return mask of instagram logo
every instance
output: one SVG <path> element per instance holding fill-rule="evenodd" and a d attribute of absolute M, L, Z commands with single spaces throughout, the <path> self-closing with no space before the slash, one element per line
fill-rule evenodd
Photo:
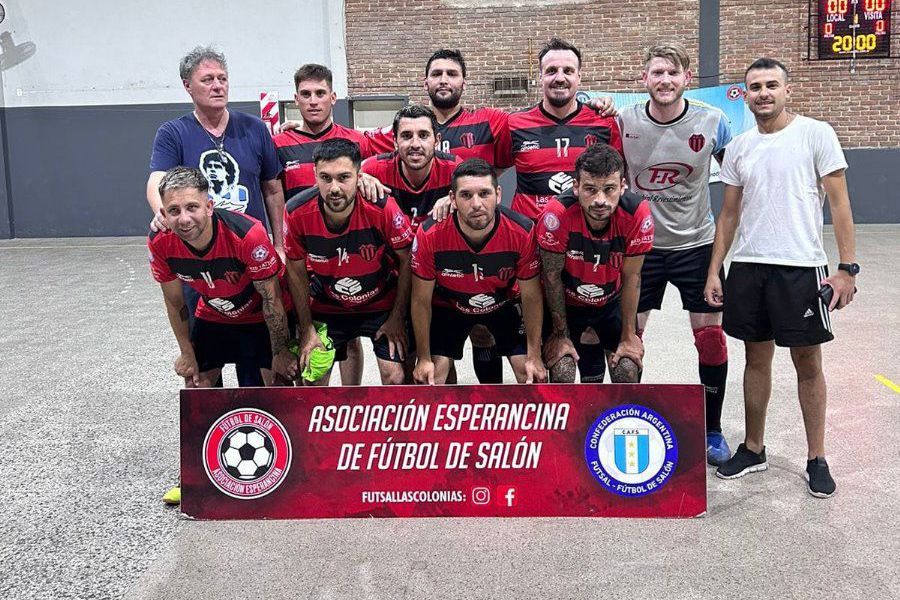
<path fill-rule="evenodd" d="M 471 491 L 471 495 L 472 501 L 475 505 L 488 505 L 491 501 L 491 493 L 489 488 L 485 487 L 473 487 Z"/>

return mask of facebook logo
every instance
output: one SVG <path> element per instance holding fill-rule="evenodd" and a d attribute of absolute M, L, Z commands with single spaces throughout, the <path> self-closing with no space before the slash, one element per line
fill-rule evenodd
<path fill-rule="evenodd" d="M 518 503 L 517 487 L 512 486 L 497 486 L 496 491 L 495 501 L 499 506 L 508 507 L 515 507 Z"/>

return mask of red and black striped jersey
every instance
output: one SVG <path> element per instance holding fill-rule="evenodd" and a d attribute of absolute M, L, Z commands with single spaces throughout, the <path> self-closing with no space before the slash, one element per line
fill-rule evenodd
<path fill-rule="evenodd" d="M 574 181 L 575 161 L 586 148 L 597 143 L 607 143 L 622 154 L 622 142 L 618 126 L 613 118 L 602 117 L 592 108 L 579 102 L 576 110 L 561 120 L 547 112 L 541 104 L 510 115 L 509 126 L 512 143 L 512 154 L 517 175 L 517 189 L 510 206 L 518 212 L 535 221 L 551 199 L 571 188 Z"/>
<path fill-rule="evenodd" d="M 395 251 L 408 248 L 414 240 L 408 217 L 399 209 L 395 200 L 388 196 L 374 203 L 367 200 L 358 192 L 349 221 L 338 231 L 330 229 L 325 220 L 323 202 L 317 188 L 312 188 L 294 197 L 286 204 L 284 221 L 285 225 L 284 243 L 286 256 L 291 260 L 303 260 L 308 270 L 312 311 L 326 313 L 365 312 L 377 312 L 391 310 L 395 299 L 398 274 Z"/>
<path fill-rule="evenodd" d="M 437 133 L 441 135 L 440 151 L 457 155 L 463 160 L 474 158 L 482 158 L 496 168 L 503 169 L 512 166 L 510 150 L 511 141 L 508 125 L 508 113 L 494 108 L 481 108 L 473 110 L 462 108 L 457 114 L 438 126 Z M 365 132 L 374 152 L 387 153 L 394 151 L 394 141 L 392 126 Z"/>
<path fill-rule="evenodd" d="M 435 152 L 429 176 L 422 185 L 417 188 L 411 185 L 401 170 L 401 160 L 396 152 L 370 157 L 362 163 L 362 171 L 379 179 L 383 184 L 391 189 L 391 194 L 396 200 L 401 209 L 411 218 L 413 231 L 427 218 L 436 201 L 449 194 L 453 170 L 462 161 L 459 157 L 441 152 Z"/>
<path fill-rule="evenodd" d="M 298 130 L 288 130 L 274 136 L 273 140 L 278 158 L 283 168 L 281 177 L 286 199 L 290 198 L 298 193 L 316 185 L 313 154 L 317 147 L 323 142 L 330 139 L 346 139 L 358 144 L 363 159 L 373 155 L 368 140 L 361 132 L 332 123 L 329 127 L 317 134 L 308 133 Z"/>
<path fill-rule="evenodd" d="M 536 238 L 540 248 L 548 252 L 565 253 L 565 261 L 561 276 L 567 305 L 597 307 L 602 306 L 618 298 L 621 286 L 621 271 L 625 257 L 647 254 L 653 247 L 654 224 L 647 201 L 630 192 L 624 192 L 604 231 L 595 231 L 589 227 L 578 201 L 571 190 L 548 203 L 536 226 Z"/>
<path fill-rule="evenodd" d="M 211 225 L 213 232 L 209 246 L 202 250 L 195 249 L 182 240 L 172 231 L 151 232 L 148 239 L 151 272 L 156 281 L 163 283 L 179 279 L 195 289 L 201 295 L 195 313 L 196 318 L 222 323 L 239 324 L 264 322 L 260 297 L 252 282 L 278 276 L 282 291 L 282 299 L 286 312 L 292 308 L 291 298 L 283 281 L 284 266 L 274 248 L 262 223 L 250 216 L 223 209 L 214 209 Z"/>
<path fill-rule="evenodd" d="M 413 246 L 411 263 L 413 273 L 420 278 L 435 281 L 433 304 L 473 315 L 491 313 L 519 295 L 517 280 L 528 280 L 540 273 L 540 261 L 532 223 L 524 217 L 503 206 L 497 208 L 493 229 L 486 240 L 473 247 L 461 232 L 457 214 L 440 222 L 428 219 L 417 232 Z"/>

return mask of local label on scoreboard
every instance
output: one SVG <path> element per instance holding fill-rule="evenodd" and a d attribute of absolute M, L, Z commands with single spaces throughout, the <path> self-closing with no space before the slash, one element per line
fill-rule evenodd
<path fill-rule="evenodd" d="M 881 58 L 890 57 L 891 0 L 818 0 L 818 59 Z"/>

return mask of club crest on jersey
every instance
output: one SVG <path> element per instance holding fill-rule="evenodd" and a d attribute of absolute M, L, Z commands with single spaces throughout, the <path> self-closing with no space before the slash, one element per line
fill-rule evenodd
<path fill-rule="evenodd" d="M 249 500 L 262 497 L 274 491 L 285 479 L 292 461 L 292 451 L 290 439 L 284 426 L 271 414 L 255 408 L 240 408 L 224 414 L 212 424 L 204 440 L 202 461 L 207 475 L 215 487 L 228 496 L 241 500 Z"/>
<path fill-rule="evenodd" d="M 738 85 L 733 85 L 728 88 L 726 93 L 726 97 L 731 101 L 736 101 L 743 98 L 744 92 L 742 88 Z"/>
<path fill-rule="evenodd" d="M 514 268 L 507 266 L 499 268 L 498 272 L 497 277 L 503 281 L 508 281 L 513 278 L 514 272 Z"/>
<path fill-rule="evenodd" d="M 228 283 L 233 285 L 237 284 L 240 279 L 240 273 L 236 271 L 225 271 L 223 277 Z"/>
<path fill-rule="evenodd" d="M 395 229 L 399 229 L 403 228 L 405 221 L 404 216 L 400 213 L 396 213 L 393 218 L 392 223 Z"/>
<path fill-rule="evenodd" d="M 543 220 L 543 224 L 547 231 L 555 231 L 559 228 L 560 224 L 559 218 L 554 214 L 550 212 L 546 212 Z"/>
<path fill-rule="evenodd" d="M 595 145 L 598 141 L 598 137 L 593 134 L 587 134 L 584 139 L 585 148 Z"/>
<path fill-rule="evenodd" d="M 668 422 L 654 410 L 641 406 L 632 404 L 615 407 L 604 412 L 597 418 L 589 429 L 585 441 L 585 460 L 594 479 L 609 491 L 624 496 L 636 497 L 656 492 L 669 481 L 674 473 L 678 462 L 678 443 L 674 432 Z"/>
<path fill-rule="evenodd" d="M 269 255 L 269 250 L 265 245 L 261 244 L 252 249 L 251 258 L 257 262 L 263 262 Z"/>
<path fill-rule="evenodd" d="M 644 233 L 648 232 L 653 226 L 653 221 L 652 216 L 647 216 L 642 222 L 640 228 L 640 232 Z"/>
<path fill-rule="evenodd" d="M 703 148 L 705 144 L 705 137 L 701 134 L 694 134 L 689 137 L 688 142 L 689 147 L 695 152 L 699 152 Z"/>
<path fill-rule="evenodd" d="M 373 260 L 375 258 L 377 250 L 374 244 L 364 244 L 359 247 L 359 254 L 364 260 L 369 261 Z"/>
<path fill-rule="evenodd" d="M 465 148 L 470 149 L 475 145 L 475 138 L 474 133 L 470 132 L 466 132 L 461 134 L 459 138 L 461 143 Z"/>

